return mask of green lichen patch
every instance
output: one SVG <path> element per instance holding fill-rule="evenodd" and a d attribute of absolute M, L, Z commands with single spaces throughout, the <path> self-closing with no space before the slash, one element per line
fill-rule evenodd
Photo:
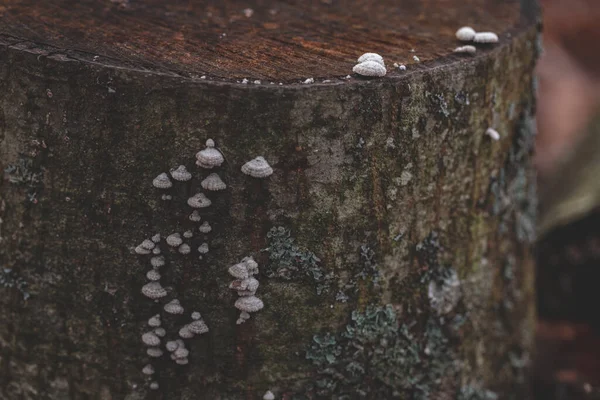
<path fill-rule="evenodd" d="M 268 277 L 286 280 L 309 280 L 315 285 L 317 294 L 321 294 L 328 291 L 331 286 L 333 275 L 325 271 L 320 264 L 321 260 L 311 251 L 296 244 L 295 239 L 291 237 L 291 232 L 283 227 L 274 227 L 267 233 L 268 247 L 262 250 L 269 253 L 269 262 L 264 269 Z"/>
<path fill-rule="evenodd" d="M 343 284 L 336 295 L 336 300 L 344 303 L 357 294 L 361 283 L 365 283 L 373 290 L 381 290 L 380 282 L 381 278 L 375 258 L 375 252 L 367 245 L 365 244 L 360 247 L 360 262 L 356 267 L 348 281 Z"/>
<path fill-rule="evenodd" d="M 39 195 L 43 187 L 43 172 L 36 164 L 33 158 L 22 155 L 21 154 L 18 160 L 15 164 L 9 164 L 4 171 L 5 178 L 12 184 L 25 188 L 26 192 L 27 200 L 33 204 L 37 204 Z"/>
<path fill-rule="evenodd" d="M 27 287 L 28 285 L 24 278 L 23 278 L 16 272 L 12 269 L 8 268 L 2 268 L 0 271 L 0 286 L 9 289 L 15 288 L 20 292 L 24 300 L 27 300 L 30 296 Z"/>

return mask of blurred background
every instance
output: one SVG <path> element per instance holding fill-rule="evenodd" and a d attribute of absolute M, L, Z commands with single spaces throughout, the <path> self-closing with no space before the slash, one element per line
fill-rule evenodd
<path fill-rule="evenodd" d="M 534 365 L 534 384 L 537 400 L 600 399 L 600 258 L 600 18 L 600 0 L 540 0 L 543 12 L 543 36 L 544 50 L 537 67 L 538 85 L 538 131 L 536 157 L 539 177 L 540 213 L 537 249 L 538 322 L 536 359 Z"/>

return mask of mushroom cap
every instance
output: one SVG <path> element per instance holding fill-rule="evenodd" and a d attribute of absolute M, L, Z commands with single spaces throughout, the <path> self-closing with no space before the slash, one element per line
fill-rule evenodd
<path fill-rule="evenodd" d="M 364 53 L 363 55 L 358 58 L 357 62 L 360 63 L 368 61 L 373 61 L 378 63 L 385 67 L 384 61 L 383 57 L 376 53 Z"/>
<path fill-rule="evenodd" d="M 197 208 L 204 208 L 208 207 L 212 204 L 211 200 L 207 198 L 205 194 L 201 192 L 200 192 L 195 195 L 189 198 L 188 197 L 187 203 L 190 207 Z"/>
<path fill-rule="evenodd" d="M 189 362 L 187 358 L 182 358 L 180 359 L 176 359 L 175 362 L 179 365 L 187 365 Z"/>
<path fill-rule="evenodd" d="M 385 76 L 387 71 L 385 67 L 379 63 L 375 61 L 366 61 L 358 64 L 353 67 L 353 72 L 357 74 L 362 76 L 377 77 L 381 77 Z"/>
<path fill-rule="evenodd" d="M 154 333 L 159 337 L 161 338 L 166 336 L 166 331 L 165 329 L 161 327 L 158 327 L 154 329 Z"/>
<path fill-rule="evenodd" d="M 246 163 L 241 167 L 241 171 L 245 174 L 255 178 L 265 178 L 273 174 L 273 170 L 264 157 L 259 156 L 251 160 Z"/>
<path fill-rule="evenodd" d="M 202 188 L 206 190 L 215 191 L 225 190 L 227 186 L 222 180 L 219 176 L 219 175 L 215 173 L 212 173 L 206 177 L 201 183 Z"/>
<path fill-rule="evenodd" d="M 157 327 L 161 326 L 161 322 L 160 315 L 158 314 L 156 314 L 148 320 L 148 325 L 151 327 Z"/>
<path fill-rule="evenodd" d="M 160 267 L 165 265 L 165 260 L 163 256 L 155 256 L 157 257 L 152 257 L 150 261 L 152 266 L 156 268 Z"/>
<path fill-rule="evenodd" d="M 143 286 L 141 290 L 144 295 L 149 298 L 154 299 L 158 299 L 166 296 L 167 294 L 166 290 L 161 286 L 159 282 L 153 281 L 155 282 L 150 282 Z"/>
<path fill-rule="evenodd" d="M 178 249 L 178 252 L 185 255 L 185 254 L 189 254 L 191 251 L 191 249 L 189 245 L 185 243 L 184 243 L 180 245 Z"/>
<path fill-rule="evenodd" d="M 192 338 L 194 337 L 194 333 L 190 330 L 188 325 L 184 325 L 179 331 L 179 336 L 182 338 L 187 339 Z"/>
<path fill-rule="evenodd" d="M 192 176 L 192 174 L 188 171 L 184 165 L 179 165 L 178 167 L 170 170 L 171 175 L 175 180 L 180 181 L 187 181 L 191 180 Z"/>
<path fill-rule="evenodd" d="M 252 275 L 256 274 L 259 272 L 258 267 L 258 263 L 252 258 L 254 257 L 245 257 L 241 262 L 245 264 L 247 268 L 249 274 Z"/>
<path fill-rule="evenodd" d="M 155 373 L 155 369 L 154 368 L 151 364 L 147 364 L 142 370 L 142 373 L 146 375 L 151 375 Z"/>
<path fill-rule="evenodd" d="M 229 274 L 235 278 L 240 279 L 247 279 L 249 276 L 247 268 L 245 264 L 243 263 L 239 263 L 232 266 L 228 269 Z"/>
<path fill-rule="evenodd" d="M 146 352 L 148 356 L 156 358 L 160 357 L 163 355 L 163 351 L 160 348 L 156 347 L 149 347 Z"/>
<path fill-rule="evenodd" d="M 142 335 L 142 340 L 146 346 L 159 346 L 160 344 L 160 338 L 153 332 L 147 332 Z"/>
<path fill-rule="evenodd" d="M 478 32 L 480 33 L 476 33 L 473 39 L 474 43 L 497 43 L 499 39 L 498 40 L 498 36 L 495 33 L 491 32 Z"/>
<path fill-rule="evenodd" d="M 189 219 L 189 220 L 195 222 L 199 222 L 201 219 L 201 217 L 198 211 L 199 210 L 195 210 L 190 214 Z"/>
<path fill-rule="evenodd" d="M 180 234 L 178 233 L 174 233 L 170 235 L 166 238 L 166 240 L 167 244 L 173 247 L 177 247 L 181 245 L 183 241 Z"/>
<path fill-rule="evenodd" d="M 468 26 L 464 26 L 466 27 L 462 27 L 456 31 L 456 38 L 461 41 L 472 41 L 476 35 L 476 31 L 472 28 Z"/>
<path fill-rule="evenodd" d="M 154 269 L 150 269 L 146 274 L 147 279 L 151 281 L 159 281 L 161 277 L 160 273 L 156 270 Z"/>
<path fill-rule="evenodd" d="M 249 296 L 245 297 L 240 297 L 235 303 L 236 308 L 241 311 L 245 311 L 249 313 L 256 312 L 260 310 L 264 307 L 263 301 L 254 296 Z"/>
<path fill-rule="evenodd" d="M 191 323 L 187 325 L 188 329 L 194 334 L 201 334 L 205 333 L 209 331 L 209 329 L 205 322 L 201 319 L 197 320 L 195 320 L 191 322 Z"/>
<path fill-rule="evenodd" d="M 196 155 L 196 165 L 207 169 L 211 169 L 216 166 L 220 166 L 224 162 L 224 158 L 220 151 L 214 148 L 214 142 L 212 139 L 208 139 L 206 143 L 206 148 L 199 151 Z"/>
<path fill-rule="evenodd" d="M 149 387 L 151 390 L 155 390 L 159 389 L 159 385 L 158 382 L 151 382 L 149 386 Z"/>
<path fill-rule="evenodd" d="M 205 242 L 198 247 L 198 252 L 201 254 L 205 254 L 209 252 L 209 247 L 207 243 Z"/>
<path fill-rule="evenodd" d="M 193 313 L 192 311 L 191 318 L 194 320 L 199 320 L 201 319 L 201 315 L 200 312 L 194 311 Z"/>
<path fill-rule="evenodd" d="M 183 347 L 178 347 L 173 353 L 174 357 L 177 359 L 187 358 L 187 357 L 189 354 L 189 350 Z"/>
<path fill-rule="evenodd" d="M 263 396 L 263 400 L 275 400 L 275 397 L 273 393 L 269 390 Z"/>
<path fill-rule="evenodd" d="M 161 173 L 155 178 L 154 179 L 152 183 L 154 187 L 161 189 L 166 189 L 172 187 L 172 183 L 166 173 Z"/>
<path fill-rule="evenodd" d="M 163 307 L 165 311 L 166 312 L 170 314 L 181 314 L 184 312 L 184 308 L 180 305 L 180 303 L 178 299 L 173 299 L 173 300 L 166 304 Z"/>
<path fill-rule="evenodd" d="M 206 221 L 197 229 L 202 233 L 209 233 L 212 231 L 212 227 L 210 225 L 208 221 Z"/>
<path fill-rule="evenodd" d="M 179 349 L 179 344 L 175 341 L 168 341 L 165 346 L 166 348 L 169 352 L 174 352 L 178 347 Z"/>

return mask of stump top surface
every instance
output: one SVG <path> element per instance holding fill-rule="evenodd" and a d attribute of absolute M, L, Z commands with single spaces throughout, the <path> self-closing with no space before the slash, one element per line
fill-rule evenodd
<path fill-rule="evenodd" d="M 258 79 L 282 82 L 349 75 L 361 53 L 376 52 L 383 56 L 389 71 L 395 62 L 407 65 L 415 63 L 414 56 L 425 62 L 438 60 L 450 54 L 459 43 L 453 35 L 460 26 L 469 25 L 479 31 L 495 31 L 505 40 L 503 33 L 509 32 L 520 23 L 520 0 L 289 0 L 285 1 L 257 0 L 242 1 L 228 0 L 199 1 L 185 0 L 4 0 L 0 6 L 0 34 L 87 54 L 96 62 L 114 63 L 156 71 L 229 80 Z"/>

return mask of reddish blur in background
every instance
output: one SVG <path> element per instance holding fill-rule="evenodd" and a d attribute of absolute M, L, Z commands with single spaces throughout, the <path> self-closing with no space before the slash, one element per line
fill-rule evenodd
<path fill-rule="evenodd" d="M 538 275 L 537 287 L 539 320 L 537 333 L 536 358 L 534 365 L 534 387 L 537 400 L 600 399 L 600 208 L 597 201 L 589 211 L 542 233 L 537 245 Z M 579 154 L 578 145 L 586 144 L 592 135 L 600 135 L 600 131 L 591 123 L 600 117 L 600 0 L 540 0 L 543 14 L 543 36 L 544 50 L 537 67 L 539 83 L 537 116 L 538 128 L 536 163 L 538 167 L 542 208 L 554 200 L 549 196 L 544 196 L 545 186 L 549 186 Z M 591 164 L 599 165 L 600 149 L 594 149 Z M 593 184 L 593 192 L 598 193 L 599 184 Z M 578 176 L 574 173 L 568 179 L 577 180 Z"/>

